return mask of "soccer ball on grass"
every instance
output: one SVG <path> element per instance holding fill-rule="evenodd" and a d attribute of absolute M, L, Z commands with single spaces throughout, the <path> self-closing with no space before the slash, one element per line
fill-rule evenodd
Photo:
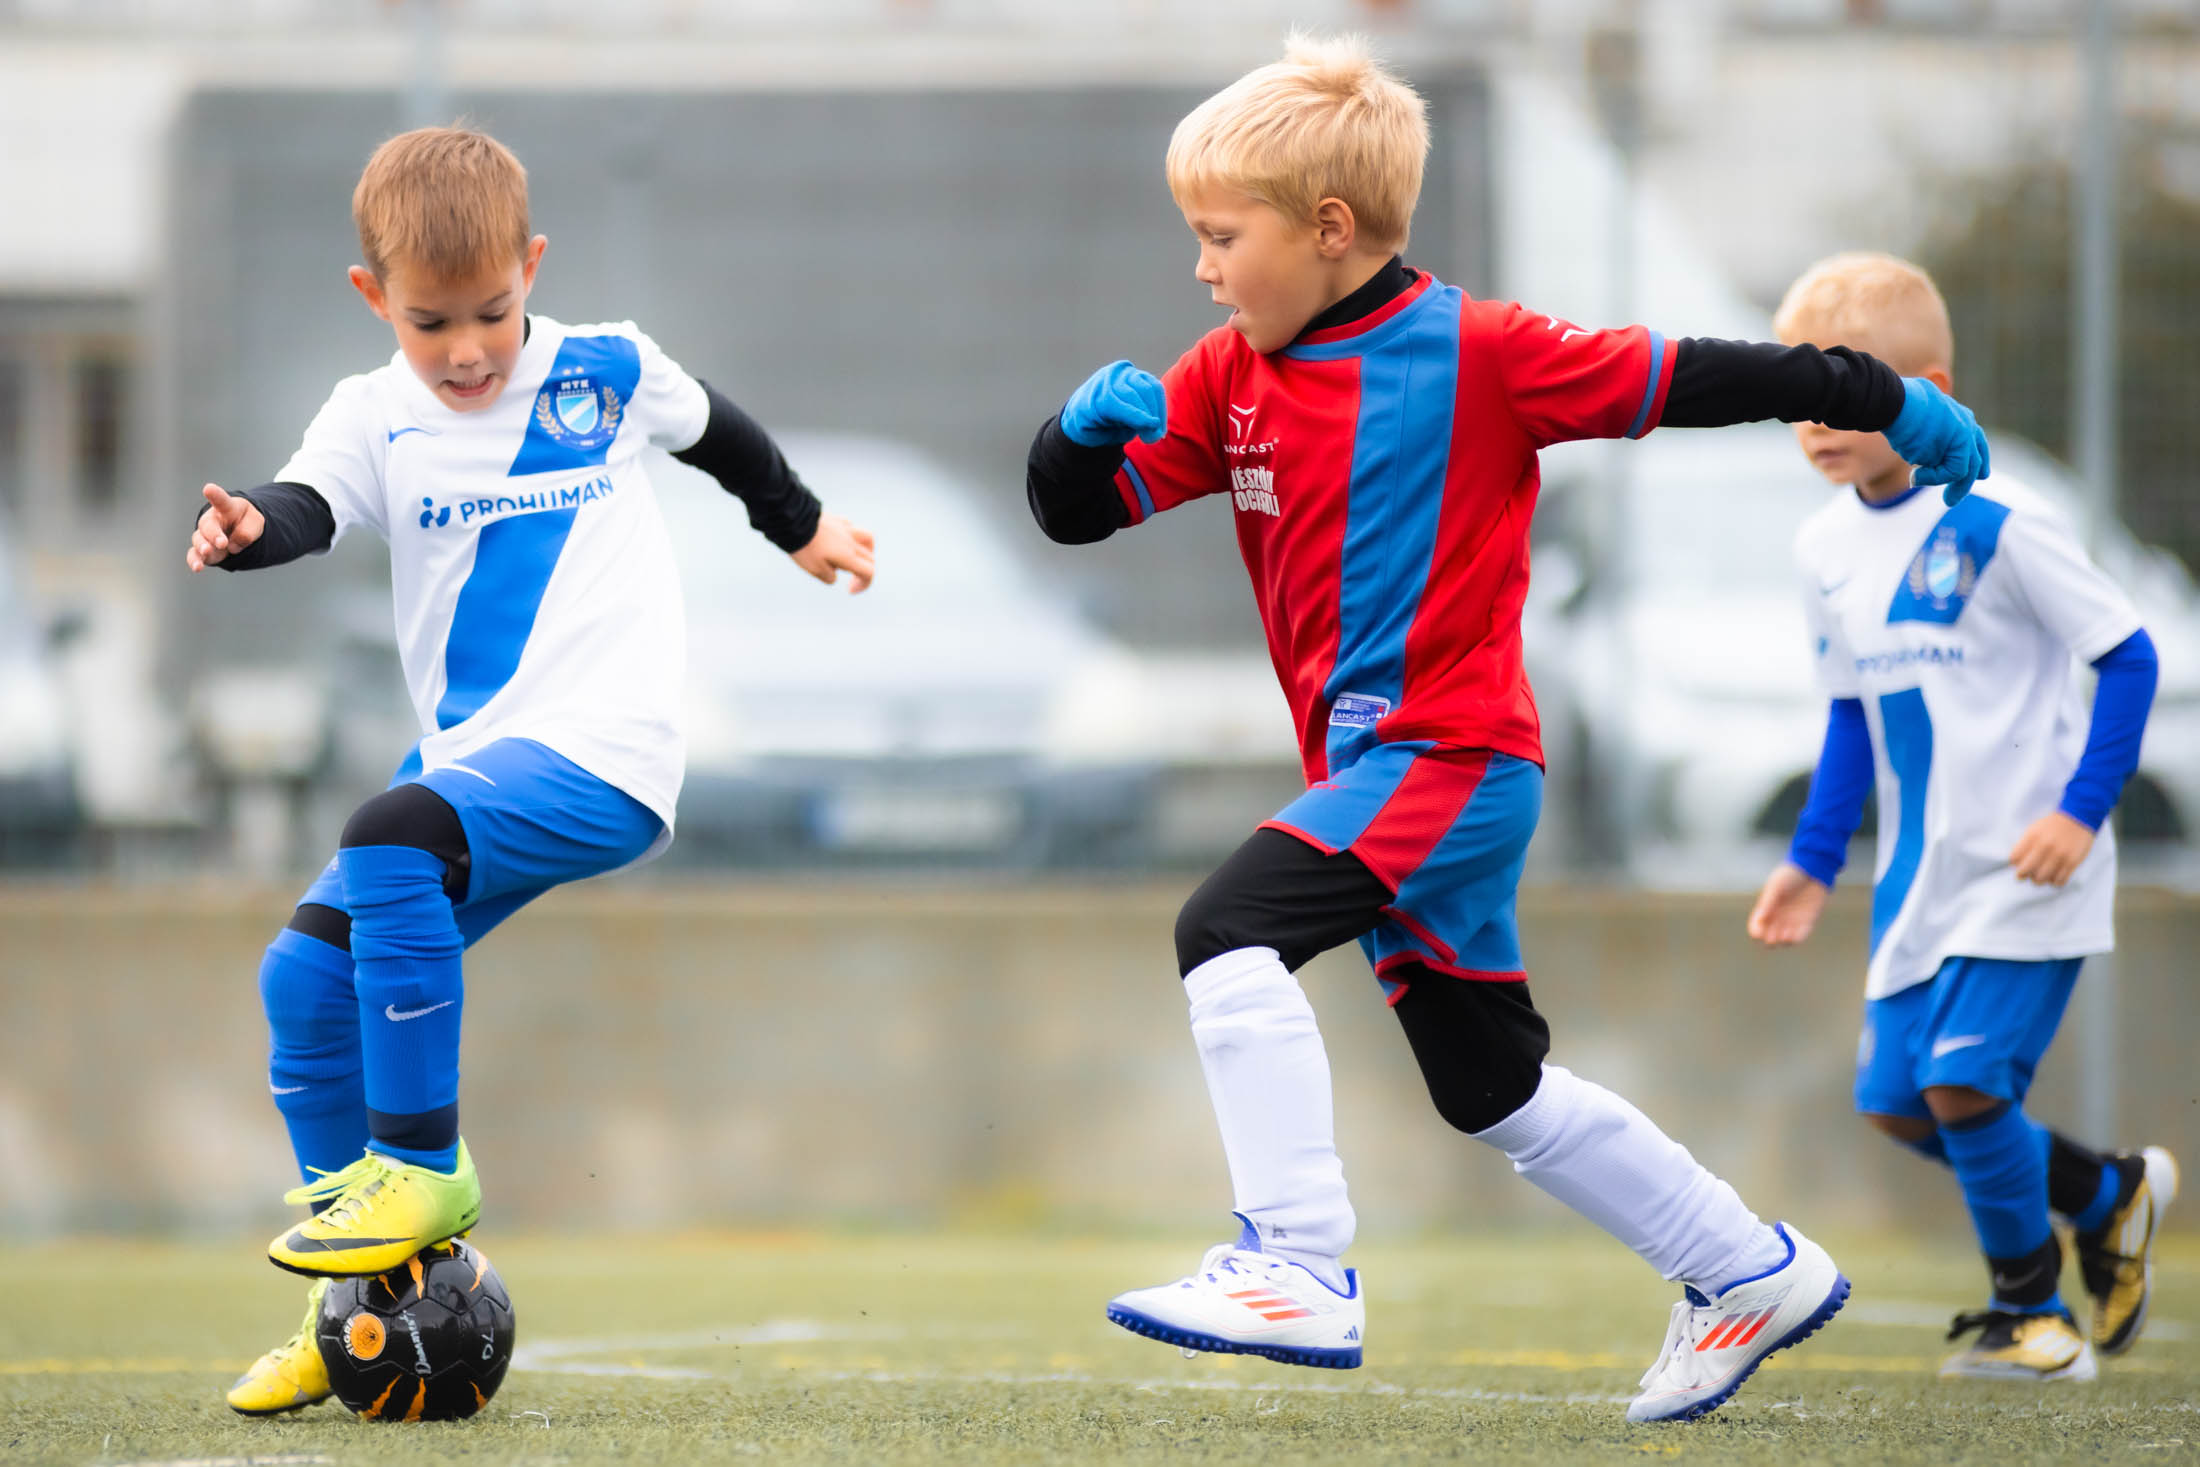
<path fill-rule="evenodd" d="M 389 1421 L 448 1420 L 472 1416 L 496 1393 L 511 1361 L 515 1337 L 514 1313 L 508 1291 L 483 1252 L 456 1239 L 423 1251 L 402 1266 L 382 1275 L 332 1279 L 322 1301 L 315 1333 L 334 1393 L 344 1406 L 366 1419 Z"/>

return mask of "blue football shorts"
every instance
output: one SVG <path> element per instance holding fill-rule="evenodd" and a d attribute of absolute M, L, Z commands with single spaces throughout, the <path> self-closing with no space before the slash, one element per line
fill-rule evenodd
<path fill-rule="evenodd" d="M 410 758 L 391 786 L 413 782 L 429 788 L 455 809 L 467 840 L 471 867 L 465 892 L 453 911 L 468 946 L 525 904 L 555 886 L 618 869 L 645 857 L 663 833 L 663 822 L 640 801 L 591 774 L 544 745 L 528 739 L 510 738 L 496 741 L 447 766 L 421 774 Z M 333 859 L 299 900 L 346 911 L 337 864 Z"/>
<path fill-rule="evenodd" d="M 2037 962 L 1951 956 L 1931 979 L 1867 1003 L 1859 1044 L 1855 1098 L 1859 1112 L 1930 1119 L 1922 1091 L 1933 1086 L 1965 1087 L 2021 1104 L 2029 1089 L 2037 1064 L 2054 1037 L 2083 961 L 2081 957 Z"/>
<path fill-rule="evenodd" d="M 1372 745 L 1359 759 L 1312 786 L 1264 826 L 1291 834 L 1327 853 L 1350 851 L 1395 894 L 1380 923 L 1359 941 L 1393 1005 L 1405 990 L 1388 975 L 1401 965 L 1416 962 L 1459 978 L 1484 981 L 1525 981 L 1516 916 L 1516 897 L 1527 849 L 1539 817 L 1543 774 L 1538 764 L 1502 753 L 1410 741 Z"/>

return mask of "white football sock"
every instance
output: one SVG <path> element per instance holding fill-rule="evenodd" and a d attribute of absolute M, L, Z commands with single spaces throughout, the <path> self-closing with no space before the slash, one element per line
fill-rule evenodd
<path fill-rule="evenodd" d="M 1238 1212 L 1251 1222 L 1265 1253 L 1303 1265 L 1341 1293 L 1346 1283 L 1339 1259 L 1354 1237 L 1355 1223 L 1334 1141 L 1331 1072 L 1313 1012 L 1301 987 L 1272 948 L 1237 949 L 1203 963 L 1184 978 L 1192 1027 L 1225 1150 Z"/>
<path fill-rule="evenodd" d="M 1789 1250 L 1776 1233 L 1745 1205 L 1736 1192 L 1623 1098 L 1558 1066 L 1545 1065 L 1537 1092 L 1516 1113 L 1474 1137 L 1506 1152 L 1519 1174 L 1625 1243 L 1670 1280 L 1688 1282 L 1709 1295 L 1780 1265 Z"/>

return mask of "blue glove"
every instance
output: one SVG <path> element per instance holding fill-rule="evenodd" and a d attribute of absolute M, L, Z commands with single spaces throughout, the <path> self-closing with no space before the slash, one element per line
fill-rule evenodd
<path fill-rule="evenodd" d="M 1935 483 L 1944 484 L 1943 501 L 1951 506 L 1967 495 L 1975 482 L 1990 475 L 1989 445 L 1972 412 L 1923 378 L 1903 378 L 1905 403 L 1893 424 L 1884 430 L 1885 437 L 1904 461 L 1913 465 L 1912 485 Z"/>
<path fill-rule="evenodd" d="M 1129 360 L 1118 360 L 1096 371 L 1070 398 L 1059 417 L 1064 434 L 1085 447 L 1119 446 L 1135 436 L 1151 444 L 1166 434 L 1167 406 L 1163 385 L 1157 377 L 1134 366 Z"/>

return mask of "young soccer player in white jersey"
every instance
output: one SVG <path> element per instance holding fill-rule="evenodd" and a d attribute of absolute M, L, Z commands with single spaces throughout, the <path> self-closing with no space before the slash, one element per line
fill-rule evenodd
<path fill-rule="evenodd" d="M 654 445 L 706 471 L 745 502 L 752 524 L 827 585 L 845 570 L 859 592 L 873 577 L 872 537 L 820 507 L 757 424 L 721 394 L 687 375 L 630 323 L 571 328 L 525 310 L 546 241 L 530 232 L 525 170 L 501 143 L 467 128 L 425 128 L 390 139 L 369 160 L 352 203 L 365 263 L 349 276 L 371 310 L 394 327 L 399 351 L 385 366 L 341 381 L 274 482 L 233 495 L 209 483 L 187 557 L 189 568 L 259 569 L 325 550 L 348 529 L 367 527 L 389 542 L 401 661 L 423 734 L 386 791 L 364 803 L 345 826 L 338 851 L 266 952 L 259 982 L 272 1037 L 268 1079 L 307 1184 L 285 1195 L 317 1212 L 270 1244 L 271 1261 L 317 1282 L 300 1333 L 259 1359 L 227 1393 L 237 1412 L 268 1415 L 314 1404 L 331 1390 L 312 1327 L 325 1277 L 380 1273 L 476 1224 L 482 1188 L 457 1126 L 463 950 L 548 888 L 645 860 L 669 843 L 683 770 L 684 625 L 676 569 L 642 457 Z"/>
<path fill-rule="evenodd" d="M 1748 920 L 1752 936 L 1775 947 L 1804 941 L 1819 916 L 1875 779 L 1881 815 L 1856 1106 L 1881 1131 L 1954 1170 L 1988 1261 L 1993 1295 L 1986 1311 L 1959 1315 L 1949 1338 L 1979 1334 L 1941 1373 L 2023 1379 L 2092 1379 L 2095 1348 L 2115 1355 L 2135 1342 L 2147 1312 L 2152 1231 L 2177 1190 L 2177 1166 L 2164 1149 L 2101 1156 L 2034 1123 L 2021 1108 L 2036 1066 L 2054 1034 L 2084 957 L 2111 949 L 2116 859 L 2107 817 L 2135 766 L 2156 677 L 2156 655 L 2129 599 L 2089 561 L 2068 520 L 2045 498 L 1998 473 L 1952 507 L 1911 484 L 1912 470 L 1882 436 L 1797 425 L 1804 454 L 1843 490 L 1800 528 L 1795 545 L 1821 686 L 1832 702 L 1824 748 L 1788 859 L 1770 875 Z M 1791 287 L 1775 320 L 1783 342 L 1857 348 L 1948 389 L 1954 344 L 1944 301 L 1923 271 L 1891 256 L 1849 253 L 1816 264 Z M 2093 1312 L 2090 1347 L 2058 1294 L 2062 1257 L 2049 1209 L 2070 1219 Z M 2090 719 L 2082 702 L 2078 661 L 2100 674 Z"/>

